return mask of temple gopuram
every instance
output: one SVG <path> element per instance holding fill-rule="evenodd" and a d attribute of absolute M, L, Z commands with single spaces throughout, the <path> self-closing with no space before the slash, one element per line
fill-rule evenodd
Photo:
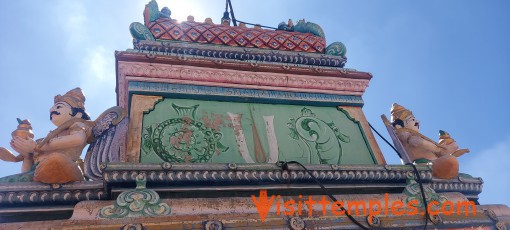
<path fill-rule="evenodd" d="M 506 229 L 510 227 L 510 208 L 505 205 L 478 203 L 484 180 L 468 173 L 460 173 L 457 158 L 470 151 L 460 147 L 446 131 L 440 131 L 439 141 L 420 135 L 418 121 L 409 109 L 396 103 L 391 106 L 390 115 L 381 115 L 391 141 L 378 143 L 363 111 L 363 95 L 373 76 L 369 73 L 346 68 L 346 47 L 340 42 L 326 42 L 326 35 L 319 25 L 304 20 L 283 22 L 273 29 L 237 21 L 226 12 L 219 24 L 208 18 L 199 23 L 190 15 L 184 23 L 174 20 L 168 7 L 160 8 L 155 0 L 151 0 L 143 11 L 143 22 L 134 22 L 129 27 L 133 40 L 133 49 L 115 52 L 117 105 L 92 118 L 86 112 L 85 95 L 79 87 L 55 96 L 49 119 L 57 127 L 46 136 L 35 140 L 30 121 L 18 119 L 18 128 L 12 132 L 11 149 L 0 147 L 0 160 L 23 163 L 22 173 L 0 178 L 0 229 L 293 229 Z M 378 145 L 389 143 L 402 160 L 403 164 L 388 165 Z M 81 160 L 82 150 L 87 152 Z"/>

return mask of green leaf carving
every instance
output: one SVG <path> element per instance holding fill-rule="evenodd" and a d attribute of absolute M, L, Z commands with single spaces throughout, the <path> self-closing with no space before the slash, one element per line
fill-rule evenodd
<path fill-rule="evenodd" d="M 147 217 L 162 216 L 170 214 L 171 210 L 167 203 L 160 203 L 160 196 L 153 190 L 146 188 L 146 176 L 141 174 L 136 177 L 136 189 L 122 192 L 117 198 L 116 202 L 112 205 L 106 206 L 101 208 L 98 214 L 99 218 L 108 219 L 136 217 Z"/>
<path fill-rule="evenodd" d="M 316 154 L 321 164 L 340 164 L 342 155 L 342 147 L 340 142 L 346 143 L 350 141 L 350 137 L 340 132 L 333 122 L 326 122 L 320 119 L 308 108 L 304 107 L 301 111 L 301 117 L 295 119 L 291 118 L 287 125 L 290 131 L 289 136 L 294 139 L 303 141 L 308 147 L 310 156 Z"/>

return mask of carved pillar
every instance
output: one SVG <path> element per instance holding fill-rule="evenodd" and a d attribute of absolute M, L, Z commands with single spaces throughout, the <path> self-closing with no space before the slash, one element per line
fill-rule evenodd
<path fill-rule="evenodd" d="M 140 150 L 142 130 L 142 126 L 143 116 L 144 112 L 148 112 L 154 108 L 155 104 L 159 101 L 163 99 L 161 96 L 156 96 L 136 95 L 136 94 L 132 96 L 131 100 L 130 119 L 128 137 L 126 159 L 127 162 L 138 163 L 140 158 Z"/>

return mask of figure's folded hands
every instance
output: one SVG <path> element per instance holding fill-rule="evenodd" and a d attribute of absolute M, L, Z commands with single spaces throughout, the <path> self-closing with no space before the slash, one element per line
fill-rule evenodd
<path fill-rule="evenodd" d="M 33 153 L 35 148 L 37 144 L 34 140 L 30 139 L 26 139 L 18 137 L 14 137 L 11 142 L 11 147 L 17 152 L 26 157 L 27 156 L 31 153 Z"/>

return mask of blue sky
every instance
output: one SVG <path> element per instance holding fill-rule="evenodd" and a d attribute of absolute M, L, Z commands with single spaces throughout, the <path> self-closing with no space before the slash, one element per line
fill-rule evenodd
<path fill-rule="evenodd" d="M 326 33 L 327 42 L 341 41 L 347 46 L 348 68 L 371 72 L 374 76 L 364 96 L 366 117 L 380 132 L 388 136 L 380 119 L 381 114 L 389 114 L 391 103 L 396 102 L 412 110 L 421 123 L 421 132 L 436 140 L 439 128 L 448 131 L 461 147 L 469 148 L 471 152 L 459 158 L 462 172 L 484 178 L 484 188 L 479 201 L 483 204 L 501 203 L 510 205 L 510 182 L 504 170 L 510 162 L 510 91 L 506 89 L 510 82 L 510 1 L 440 0 L 418 1 L 391 0 L 379 1 L 277 1 L 261 0 L 257 1 L 233 0 L 236 17 L 241 20 L 275 27 L 281 21 L 304 19 L 320 24 Z M 9 147 L 10 134 L 16 127 L 16 117 L 31 119 L 37 137 L 42 137 L 54 128 L 48 118 L 54 97 L 80 85 L 87 96 L 86 108 L 93 118 L 115 104 L 115 72 L 114 51 L 132 48 L 128 26 L 133 21 L 143 22 L 142 10 L 148 0 L 102 1 L 31 1 L 0 1 L 0 19 L 3 23 L 0 39 L 0 108 L 0 146 Z M 190 14 L 199 22 L 210 16 L 217 24 L 223 13 L 225 3 L 221 0 L 160 1 L 160 7 L 167 6 L 172 10 L 172 17 L 182 21 Z M 0 177 L 20 172 L 20 164 L 0 162 Z M 378 142 L 388 163 L 399 164 L 398 156 L 381 141 Z"/>

